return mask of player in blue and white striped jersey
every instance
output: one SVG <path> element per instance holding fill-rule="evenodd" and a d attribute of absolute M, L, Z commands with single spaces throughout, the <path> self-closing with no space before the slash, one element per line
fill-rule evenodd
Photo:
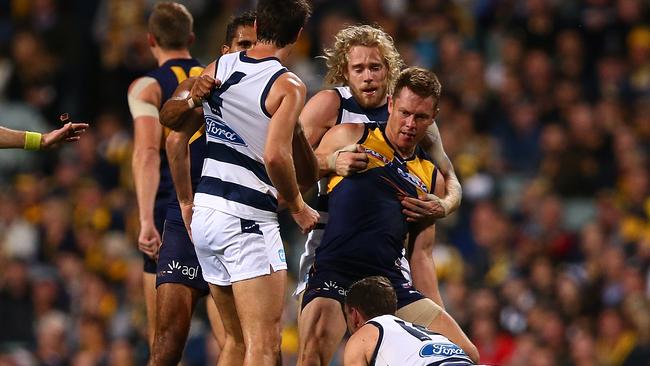
<path fill-rule="evenodd" d="M 441 309 L 438 316 L 428 329 L 411 323 L 394 316 L 397 305 L 397 298 L 393 287 L 387 278 L 379 276 L 371 276 L 351 284 L 346 297 L 344 308 L 348 330 L 352 335 L 346 345 L 343 363 L 347 366 L 464 366 L 473 365 L 479 358 L 478 352 L 458 325 L 448 313 Z"/>
<path fill-rule="evenodd" d="M 203 273 L 222 318 L 226 332 L 226 343 L 219 360 L 222 365 L 276 365 L 280 343 L 280 321 L 284 300 L 278 293 L 284 293 L 286 286 L 286 260 L 277 220 L 278 198 L 282 197 L 296 222 L 305 233 L 311 230 L 318 220 L 318 213 L 305 204 L 298 187 L 292 149 L 298 116 L 304 104 L 306 89 L 301 80 L 282 65 L 292 50 L 309 13 L 309 6 L 305 0 L 259 0 L 256 24 L 258 42 L 252 50 L 223 56 L 208 66 L 191 90 L 188 105 L 202 105 L 208 147 L 201 178 L 194 197 L 179 197 L 184 221 L 190 225 L 191 234 Z M 175 184 L 187 185 L 189 177 L 187 164 L 186 159 L 181 155 L 170 158 Z M 308 168 L 316 181 L 316 160 L 307 144 L 301 154 L 311 157 L 312 164 Z M 222 81 L 217 89 L 215 79 Z"/>

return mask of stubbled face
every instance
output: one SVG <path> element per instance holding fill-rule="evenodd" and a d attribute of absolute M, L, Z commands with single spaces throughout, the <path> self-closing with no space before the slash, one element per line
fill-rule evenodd
<path fill-rule="evenodd" d="M 413 153 L 417 144 L 424 138 L 427 128 L 433 123 L 436 113 L 437 101 L 431 96 L 424 98 L 411 91 L 408 87 L 404 87 L 397 96 L 389 97 L 388 106 L 390 115 L 386 129 L 386 133 L 391 143 L 403 157 L 408 157 Z"/>
<path fill-rule="evenodd" d="M 235 31 L 233 39 L 230 45 L 222 48 L 222 54 L 232 53 L 246 50 L 252 48 L 255 44 L 257 39 L 256 34 L 255 28 L 252 26 L 239 26 Z"/>
<path fill-rule="evenodd" d="M 362 107 L 367 109 L 379 107 L 385 103 L 387 91 L 387 77 L 388 71 L 378 47 L 352 46 L 348 53 L 348 62 L 345 76 L 348 81 L 348 84 L 355 99 Z"/>

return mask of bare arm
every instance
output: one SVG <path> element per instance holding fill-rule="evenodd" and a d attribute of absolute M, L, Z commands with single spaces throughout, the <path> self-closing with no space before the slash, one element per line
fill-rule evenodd
<path fill-rule="evenodd" d="M 338 93 L 334 90 L 323 90 L 312 97 L 305 106 L 300 116 L 307 139 L 314 149 L 320 144 L 323 137 L 331 128 L 335 127 L 340 107 L 340 98 Z M 353 145 L 349 146 L 342 146 L 326 155 L 317 156 L 319 171 L 319 177 L 323 177 L 335 173 L 342 176 L 346 176 L 366 168 L 368 159 L 366 154 Z"/>
<path fill-rule="evenodd" d="M 444 177 L 445 181 L 446 194 L 442 200 L 443 205 L 445 209 L 445 216 L 447 216 L 458 209 L 462 198 L 462 188 L 456 174 L 452 163 L 444 150 L 439 130 L 437 124 L 435 123 L 427 130 L 427 134 L 433 143 L 430 152 L 433 159 L 439 170 Z"/>
<path fill-rule="evenodd" d="M 365 366 L 370 365 L 373 353 L 379 337 L 379 331 L 377 327 L 367 323 L 351 336 L 346 345 L 344 353 L 344 366 Z"/>
<path fill-rule="evenodd" d="M 0 148 L 23 148 L 25 145 L 25 131 L 19 131 L 6 128 L 0 126 Z"/>
<path fill-rule="evenodd" d="M 453 165 L 444 150 L 439 130 L 435 122 L 427 130 L 427 137 L 422 141 L 423 145 L 428 151 L 445 180 L 445 194 L 444 190 L 440 196 L 429 195 L 425 200 L 430 202 L 428 207 L 430 216 L 434 218 L 439 218 L 447 216 L 458 209 L 462 198 L 462 188 L 456 175 Z"/>
<path fill-rule="evenodd" d="M 306 104 L 300 115 L 300 120 L 303 127 L 305 136 L 312 147 L 316 148 L 327 131 L 335 125 L 338 117 L 338 111 L 340 107 L 340 99 L 336 90 L 323 90 L 314 95 Z"/>
<path fill-rule="evenodd" d="M 298 187 L 292 152 L 292 142 L 295 126 L 298 120 L 299 114 L 304 104 L 306 89 L 302 81 L 292 73 L 287 73 L 278 78 L 271 88 L 266 101 L 267 110 L 273 111 L 269 125 L 264 154 L 264 161 L 269 177 L 281 196 L 285 198 L 288 207 L 294 219 L 304 233 L 310 231 L 316 223 L 319 215 L 305 203 Z"/>
<path fill-rule="evenodd" d="M 202 113 L 202 102 L 211 92 L 217 85 L 213 77 L 215 71 L 216 63 L 214 62 L 204 69 L 200 77 L 191 77 L 180 83 L 174 92 L 172 97 L 164 104 L 160 112 L 160 123 L 164 126 L 176 131 L 182 129 L 182 123 L 186 120 L 192 119 L 191 114 L 196 113 Z"/>
<path fill-rule="evenodd" d="M 43 134 L 38 134 L 34 137 L 40 139 L 38 142 L 40 149 L 55 147 L 60 143 L 77 141 L 89 125 L 85 123 L 67 123 L 62 127 Z M 0 127 L 0 149 L 9 148 L 25 148 L 26 136 L 27 132 L 14 130 L 2 127 Z"/>
<path fill-rule="evenodd" d="M 159 84 L 150 78 L 141 78 L 133 82 L 129 90 L 129 105 L 134 121 L 134 147 L 132 159 L 132 167 L 138 207 L 140 224 L 140 231 L 138 242 L 140 250 L 151 257 L 155 257 L 160 243 L 160 235 L 157 231 L 154 224 L 154 202 L 160 179 L 160 147 L 163 131 L 158 119 L 157 109 L 160 104 L 161 96 L 161 90 Z"/>
<path fill-rule="evenodd" d="M 202 115 L 194 113 L 187 120 L 182 122 L 182 128 L 178 131 L 172 131 L 167 138 L 166 143 L 167 156 L 174 185 L 181 210 L 183 220 L 185 224 L 187 231 L 191 234 L 190 226 L 193 203 L 193 195 L 190 168 L 189 142 L 191 138 L 200 128 L 203 123 Z"/>
<path fill-rule="evenodd" d="M 160 123 L 164 126 L 176 131 L 180 129 L 183 121 L 191 111 L 195 110 L 188 101 L 190 91 L 194 85 L 197 79 L 196 77 L 190 77 L 179 84 L 171 98 L 166 101 L 160 111 Z"/>
<path fill-rule="evenodd" d="M 432 322 L 427 328 L 433 331 L 442 334 L 455 344 L 459 346 L 472 360 L 474 363 L 478 364 L 479 360 L 479 353 L 477 348 L 470 340 L 457 323 L 444 309 Z"/>
<path fill-rule="evenodd" d="M 338 155 L 345 151 L 357 151 L 358 148 L 356 144 L 363 134 L 365 127 L 363 124 L 350 123 L 337 125 L 330 129 L 323 137 L 316 151 L 316 158 L 318 159 L 319 171 L 319 177 L 324 177 L 334 173 L 339 173 L 339 169 L 336 169 L 336 166 L 339 162 Z M 367 157 L 365 153 L 357 152 L 348 155 L 362 155 L 361 160 L 365 159 L 367 165 Z M 345 176 L 348 174 L 341 174 L 340 175 Z"/>
<path fill-rule="evenodd" d="M 444 304 L 440 294 L 433 255 L 433 249 L 435 241 L 435 223 L 427 222 L 417 224 L 415 231 L 409 237 L 410 242 L 409 247 L 411 251 L 409 259 L 409 263 L 411 267 L 413 281 L 414 285 L 422 294 L 431 299 L 444 309 Z M 436 179 L 435 194 L 444 189 L 442 179 Z"/>
<path fill-rule="evenodd" d="M 295 126 L 292 144 L 293 155 L 297 178 L 297 182 L 302 193 L 307 190 L 318 180 L 318 162 L 313 150 L 308 141 L 304 133 L 300 120 Z"/>

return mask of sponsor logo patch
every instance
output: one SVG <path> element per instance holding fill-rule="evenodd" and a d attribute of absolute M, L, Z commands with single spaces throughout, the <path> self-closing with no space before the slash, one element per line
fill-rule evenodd
<path fill-rule="evenodd" d="M 193 267 L 188 266 L 184 265 L 181 265 L 178 261 L 172 260 L 172 262 L 167 264 L 169 269 L 170 270 L 163 270 L 158 273 L 161 275 L 172 274 L 176 271 L 180 271 L 182 275 L 188 277 L 191 281 L 199 275 L 200 268 L 199 266 Z"/>
<path fill-rule="evenodd" d="M 430 343 L 425 345 L 421 348 L 419 353 L 420 357 L 443 356 L 465 356 L 465 354 L 461 348 L 456 345 L 452 344 L 444 343 Z"/>
<path fill-rule="evenodd" d="M 244 140 L 233 130 L 222 121 L 212 117 L 206 115 L 205 120 L 205 124 L 206 132 L 209 137 L 222 141 L 233 144 L 243 146 L 247 146 Z"/>

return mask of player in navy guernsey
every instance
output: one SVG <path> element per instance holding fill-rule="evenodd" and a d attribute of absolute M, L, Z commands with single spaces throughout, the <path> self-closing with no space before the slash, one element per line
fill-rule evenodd
<path fill-rule="evenodd" d="M 388 99 L 389 118 L 387 124 L 343 124 L 333 127 L 325 134 L 316 151 L 319 160 L 351 144 L 368 156 L 365 168 L 354 174 L 330 176 L 327 187 L 329 199 L 329 219 L 320 245 L 316 250 L 315 262 L 311 269 L 302 302 L 300 337 L 301 354 L 300 365 L 326 365 L 331 360 L 335 347 L 342 338 L 345 327 L 341 306 L 348 287 L 355 281 L 367 276 L 382 275 L 390 280 L 397 294 L 399 307 L 398 315 L 408 321 L 425 326 L 432 324 L 440 308 L 432 299 L 441 304 L 431 255 L 435 236 L 434 222 L 409 223 L 403 212 L 402 202 L 405 197 L 417 197 L 426 194 L 441 194 L 445 182 L 437 178 L 437 169 L 429 157 L 418 145 L 424 137 L 437 112 L 437 103 L 440 96 L 440 84 L 433 73 L 419 68 L 408 68 L 397 78 L 394 96 Z M 402 268 L 403 248 L 408 233 L 408 249 L 413 266 L 419 269 L 413 276 L 413 283 Z M 428 253 L 428 256 L 415 257 L 413 253 Z"/>
<path fill-rule="evenodd" d="M 348 329 L 352 335 L 346 344 L 343 363 L 347 366 L 466 366 L 478 361 L 478 353 L 467 337 L 449 314 L 441 308 L 435 322 L 428 329 L 401 319 L 394 315 L 397 309 L 397 297 L 389 279 L 379 276 L 372 276 L 361 279 L 350 286 L 345 300 L 344 311 Z"/>
<path fill-rule="evenodd" d="M 150 365 L 176 365 L 180 361 L 189 331 L 192 314 L 198 300 L 209 293 L 208 285 L 205 281 L 192 243 L 184 224 L 177 197 L 174 193 L 167 210 L 158 262 L 157 283 L 157 317 L 154 343 L 150 361 Z M 253 25 L 255 18 L 252 14 L 246 13 L 232 19 L 226 29 L 226 43 L 222 47 L 223 54 L 245 50 L 255 45 L 256 37 Z M 186 100 L 190 90 L 196 81 L 196 77 L 190 77 L 180 83 L 173 95 L 163 106 L 160 112 L 160 120 L 164 125 L 165 117 L 179 119 L 189 110 Z M 191 188 L 192 193 L 196 188 L 201 176 L 203 160 L 207 153 L 207 147 L 204 129 L 199 129 L 189 140 Z M 219 347 L 223 348 L 225 341 L 224 329 L 214 302 L 208 299 L 207 304 L 208 315 Z M 180 133 L 173 131 L 167 136 L 167 144 L 172 146 Z M 185 188 L 176 186 L 176 190 Z M 199 125 L 203 121 L 198 119 Z"/>
<path fill-rule="evenodd" d="M 346 27 L 337 33 L 334 47 L 325 51 L 328 69 L 326 79 L 327 84 L 339 86 L 319 92 L 307 103 L 300 116 L 307 138 L 315 149 L 327 130 L 336 125 L 343 123 L 365 123 L 373 121 L 384 123 L 388 118 L 387 99 L 395 79 L 402 66 L 402 60 L 396 50 L 391 37 L 380 29 L 366 25 Z M 454 211 L 459 206 L 461 195 L 460 186 L 452 165 L 444 151 L 437 126 L 433 123 L 428 130 L 428 138 L 423 140 L 445 179 L 446 193 L 441 199 L 433 195 L 405 198 L 403 202 L 405 213 L 415 220 L 420 220 L 443 217 Z M 321 214 L 321 220 L 315 230 L 309 234 L 300 263 L 299 279 L 295 294 L 299 295 L 304 289 L 308 273 L 328 219 L 327 210 L 327 194 L 323 181 L 319 182 L 318 210 Z M 365 166 L 367 159 L 365 152 L 351 151 L 352 146 L 342 149 L 320 163 L 321 167 L 340 174 L 352 174 Z M 405 270 L 408 270 L 408 263 L 404 262 Z"/>
<path fill-rule="evenodd" d="M 192 16 L 181 4 L 164 2 L 156 5 L 149 19 L 149 31 L 147 38 L 151 51 L 160 67 L 146 76 L 136 79 L 128 89 L 128 101 L 134 124 L 134 148 L 132 160 L 133 173 L 139 212 L 140 230 L 138 238 L 138 247 L 144 254 L 144 266 L 143 283 L 146 302 L 148 323 L 147 328 L 149 344 L 152 347 L 155 325 L 155 299 L 156 261 L 161 243 L 161 235 L 168 205 L 174 194 L 172 181 L 164 150 L 165 138 L 168 132 L 161 126 L 158 119 L 160 107 L 172 94 L 178 84 L 189 76 L 201 74 L 202 68 L 198 61 L 192 59 L 188 49 L 194 38 L 192 30 Z"/>
<path fill-rule="evenodd" d="M 319 92 L 307 103 L 300 116 L 307 138 L 315 148 L 329 129 L 340 124 L 376 122 L 381 124 L 388 120 L 387 100 L 402 65 L 402 60 L 396 50 L 391 37 L 380 29 L 366 25 L 346 27 L 337 33 L 333 47 L 325 51 L 328 69 L 326 80 L 328 84 L 340 86 Z M 423 141 L 430 145 L 427 149 L 445 179 L 446 193 L 439 198 L 431 194 L 403 198 L 401 204 L 409 220 L 424 221 L 444 216 L 455 210 L 460 202 L 461 190 L 452 165 L 444 151 L 437 127 L 433 122 L 427 132 L 428 136 Z M 318 208 L 321 218 L 316 229 L 309 234 L 300 262 L 299 281 L 295 293 L 300 298 L 303 293 L 314 258 L 329 217 L 327 213 L 327 184 L 320 180 L 319 185 Z M 342 176 L 349 176 L 367 167 L 369 156 L 365 151 L 359 151 L 355 143 L 333 152 L 330 156 L 321 157 L 319 163 L 322 175 L 336 174 Z M 406 278 L 426 279 L 431 276 L 433 262 L 430 251 L 415 250 L 411 255 L 412 269 L 406 258 L 402 257 L 400 266 Z M 317 344 L 318 339 L 300 337 L 299 357 L 301 365 L 318 365 L 320 354 L 333 354 L 339 344 Z M 425 295 L 442 304 L 434 277 L 430 280 L 419 281 L 419 288 Z M 299 314 L 300 335 L 311 333 L 311 328 L 318 326 L 316 318 L 307 318 Z M 343 335 L 346 328 L 340 323 L 334 323 L 329 326 L 326 332 Z M 319 352 L 302 352 L 315 347 L 319 348 Z"/>

